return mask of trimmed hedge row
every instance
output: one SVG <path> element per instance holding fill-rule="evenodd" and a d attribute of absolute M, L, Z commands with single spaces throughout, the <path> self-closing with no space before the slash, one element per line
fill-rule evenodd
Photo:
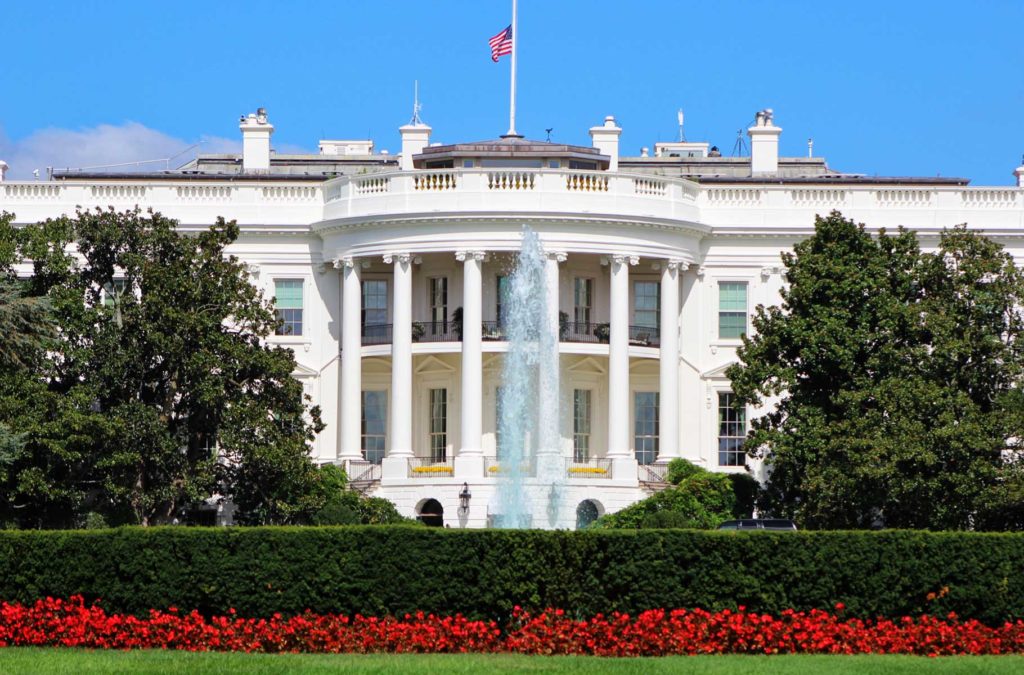
<path fill-rule="evenodd" d="M 728 532 L 676 530 L 545 532 L 372 527 L 240 528 L 128 528 L 94 531 L 0 531 L 0 599 L 27 602 L 46 596 L 100 598 L 107 611 L 141 614 L 152 608 L 177 607 L 221 614 L 233 607 L 243 617 L 298 613 L 308 608 L 318 613 L 402 614 L 418 610 L 505 620 L 516 604 L 528 609 L 559 606 L 580 617 L 619 610 L 632 613 L 649 608 L 746 608 L 778 615 L 783 609 L 832 609 L 838 601 L 845 604 L 847 615 L 865 617 L 955 613 L 992 624 L 1024 615 L 1024 534 L 901 532 Z"/>

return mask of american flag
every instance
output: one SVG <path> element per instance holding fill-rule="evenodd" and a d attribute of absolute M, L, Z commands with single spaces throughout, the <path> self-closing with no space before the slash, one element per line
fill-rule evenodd
<path fill-rule="evenodd" d="M 510 24 L 508 27 L 490 39 L 489 44 L 491 48 L 492 61 L 497 62 L 501 56 L 512 54 L 512 27 Z"/>

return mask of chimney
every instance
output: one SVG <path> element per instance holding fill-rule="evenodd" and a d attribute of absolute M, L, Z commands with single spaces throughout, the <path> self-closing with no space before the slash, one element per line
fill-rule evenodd
<path fill-rule="evenodd" d="M 779 139 L 782 129 L 774 125 L 772 108 L 756 112 L 754 125 L 747 130 L 751 141 L 751 175 L 756 176 L 776 175 L 778 171 L 778 149 Z"/>
<path fill-rule="evenodd" d="M 5 176 L 9 166 L 6 162 L 0 160 L 0 182 L 3 182 L 5 180 Z"/>
<path fill-rule="evenodd" d="M 271 150 L 270 141 L 274 128 L 268 120 L 265 108 L 259 108 L 256 113 L 251 113 L 241 118 L 240 124 L 243 140 L 243 172 L 250 172 L 265 173 L 269 171 Z"/>
<path fill-rule="evenodd" d="M 1023 188 L 1024 188 L 1024 157 L 1022 157 L 1021 166 L 1015 169 L 1013 173 L 1017 180 L 1017 186 Z M 0 167 L 0 180 L 2 180 L 2 171 L 4 170 Z M 0 166 L 4 163 L 0 162 Z"/>
<path fill-rule="evenodd" d="M 592 138 L 592 146 L 598 149 L 601 153 L 610 156 L 609 171 L 617 171 L 618 167 L 619 151 L 619 139 L 622 129 L 616 125 L 614 116 L 609 115 L 605 119 L 603 125 L 590 128 L 589 132 Z"/>
<path fill-rule="evenodd" d="M 413 155 L 421 153 L 428 145 L 432 129 L 430 126 L 414 120 L 412 123 L 400 127 L 401 141 L 401 154 L 400 169 L 404 171 L 413 170 Z"/>

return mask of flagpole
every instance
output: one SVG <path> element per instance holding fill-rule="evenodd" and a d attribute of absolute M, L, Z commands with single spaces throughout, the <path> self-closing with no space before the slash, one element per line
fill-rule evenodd
<path fill-rule="evenodd" d="M 517 24 L 517 0 L 512 0 L 512 21 L 511 25 L 512 33 L 511 74 L 510 113 L 510 124 L 507 136 L 512 137 L 518 137 L 515 126 L 516 92 L 516 71 L 518 50 L 517 47 L 518 29 Z"/>

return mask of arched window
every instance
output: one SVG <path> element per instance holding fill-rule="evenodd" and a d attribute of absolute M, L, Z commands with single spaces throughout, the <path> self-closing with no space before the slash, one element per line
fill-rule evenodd
<path fill-rule="evenodd" d="M 576 529 L 585 529 L 599 517 L 599 510 L 597 504 L 592 500 L 585 500 L 579 504 L 576 510 Z"/>
<path fill-rule="evenodd" d="M 418 519 L 423 523 L 429 527 L 443 527 L 443 508 L 439 501 L 435 499 L 427 499 L 420 508 Z"/>

